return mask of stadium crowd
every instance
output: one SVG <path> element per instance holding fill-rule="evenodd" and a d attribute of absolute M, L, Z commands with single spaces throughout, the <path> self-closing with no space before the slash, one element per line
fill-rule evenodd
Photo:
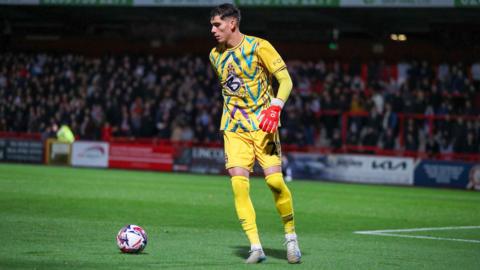
<path fill-rule="evenodd" d="M 90 140 L 107 140 L 112 136 L 155 137 L 177 141 L 216 142 L 221 140 L 218 126 L 223 104 L 220 87 L 207 60 L 199 57 L 164 58 L 129 55 L 94 58 L 81 55 L 65 54 L 46 54 L 2 53 L 0 57 L 0 131 L 42 133 L 44 137 L 51 136 L 53 124 L 68 123 L 78 138 Z M 286 61 L 294 83 L 292 95 L 283 111 L 281 134 L 284 143 L 305 146 L 319 146 L 337 149 L 345 145 L 377 146 L 383 149 L 400 149 L 438 153 L 480 153 L 480 61 L 467 64 L 461 62 L 433 64 L 423 61 L 410 60 L 392 64 L 384 61 L 373 61 L 369 63 L 329 61 L 293 61 Z"/>

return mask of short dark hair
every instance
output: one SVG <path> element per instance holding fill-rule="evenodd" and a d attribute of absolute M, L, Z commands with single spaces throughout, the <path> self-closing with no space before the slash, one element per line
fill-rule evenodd
<path fill-rule="evenodd" d="M 210 14 L 211 18 L 212 18 L 219 15 L 222 20 L 225 18 L 230 17 L 236 18 L 239 25 L 240 23 L 241 17 L 241 13 L 239 9 L 234 5 L 229 3 L 225 3 L 215 7 L 216 8 L 212 9 Z"/>

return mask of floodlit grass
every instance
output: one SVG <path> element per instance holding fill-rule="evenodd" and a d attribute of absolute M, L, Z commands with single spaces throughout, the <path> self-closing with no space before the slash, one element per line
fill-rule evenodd
<path fill-rule="evenodd" d="M 246 269 L 252 267 L 266 269 L 480 269 L 480 243 L 474 243 L 354 234 L 353 231 L 432 227 L 463 226 L 480 226 L 480 193 L 454 190 L 327 183 L 323 182 L 295 181 L 289 184 L 295 199 L 296 226 L 303 254 L 303 263 L 299 265 L 288 265 L 285 256 L 281 221 L 277 214 L 270 191 L 260 178 L 251 179 L 251 195 L 256 209 L 258 226 L 268 259 L 263 265 L 247 266 L 243 262 L 248 252 L 249 245 L 236 218 L 229 179 L 224 176 L 214 176 L 166 173 L 0 164 L 0 228 L 3 240 L 0 246 L 0 269 Z M 138 224 L 147 231 L 149 242 L 144 252 L 139 255 L 121 254 L 116 246 L 115 235 L 124 224 Z M 403 233 L 404 234 L 480 240 L 480 229 Z"/>

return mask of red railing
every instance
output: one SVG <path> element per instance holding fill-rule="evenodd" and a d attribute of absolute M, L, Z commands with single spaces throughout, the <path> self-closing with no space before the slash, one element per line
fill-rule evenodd
<path fill-rule="evenodd" d="M 321 147 L 290 145 L 282 144 L 282 148 L 285 152 L 294 151 L 324 153 L 355 153 L 370 154 L 390 156 L 404 156 L 418 158 L 424 158 L 444 160 L 453 160 L 480 161 L 480 153 L 469 154 L 465 153 L 428 153 L 424 151 L 408 151 L 404 149 L 405 125 L 407 119 L 425 120 L 428 126 L 428 131 L 431 135 L 435 128 L 435 121 L 440 120 L 456 120 L 461 119 L 469 121 L 475 121 L 480 120 L 480 116 L 452 115 L 433 115 L 411 114 L 397 114 L 398 118 L 398 129 L 397 138 L 401 149 L 391 150 L 383 149 L 376 146 L 350 145 L 347 143 L 348 129 L 348 124 L 351 117 L 369 117 L 369 113 L 365 112 L 343 112 L 333 110 L 323 111 L 316 114 L 318 121 L 322 121 L 322 117 L 335 116 L 340 117 L 342 144 L 341 149 L 336 149 L 329 147 Z M 167 144 L 182 147 L 200 146 L 213 147 L 224 147 L 221 142 L 206 143 L 188 142 L 173 142 L 169 140 L 157 138 L 111 137 L 111 142 L 153 145 Z M 41 133 L 0 132 L 0 138 L 12 137 L 26 139 L 41 139 Z"/>
<path fill-rule="evenodd" d="M 33 133 L 15 132 L 6 132 L 0 131 L 0 138 L 11 138 L 28 139 L 32 139 L 37 140 L 41 139 L 41 133 Z"/>

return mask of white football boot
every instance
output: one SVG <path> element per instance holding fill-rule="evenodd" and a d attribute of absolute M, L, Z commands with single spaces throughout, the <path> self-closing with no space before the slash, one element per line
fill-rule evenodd
<path fill-rule="evenodd" d="M 287 251 L 287 257 L 288 263 L 294 264 L 301 263 L 301 253 L 299 247 L 297 238 L 295 234 L 288 234 L 290 235 L 286 235 L 285 239 L 286 239 L 285 243 Z"/>
<path fill-rule="evenodd" d="M 253 264 L 260 263 L 266 260 L 267 257 L 266 256 L 263 250 L 264 249 L 254 249 L 249 251 L 250 255 L 249 256 L 246 260 L 245 263 L 249 264 Z"/>

